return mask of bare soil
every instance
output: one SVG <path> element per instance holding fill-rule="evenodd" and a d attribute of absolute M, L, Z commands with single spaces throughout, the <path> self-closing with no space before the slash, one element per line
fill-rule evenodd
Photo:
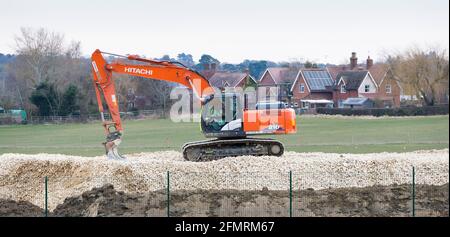
<path fill-rule="evenodd" d="M 408 184 L 403 185 L 376 186 L 359 188 L 343 188 L 316 190 L 311 189 L 296 191 L 292 193 L 293 216 L 412 216 L 412 186 Z M 289 191 L 275 191 L 264 188 L 260 190 L 177 190 L 170 193 L 170 202 L 169 211 L 170 216 L 265 216 L 271 217 L 280 216 L 289 216 Z M 133 194 L 115 190 L 113 185 L 108 184 L 99 188 L 95 188 L 80 195 L 67 198 L 51 212 L 49 216 L 167 216 L 167 192 L 163 190 L 152 191 L 147 193 Z M 416 185 L 416 216 L 449 216 L 449 187 L 448 183 L 440 186 L 428 185 Z M 28 202 L 7 200 L 1 199 L 0 204 L 0 216 L 43 216 L 43 209 Z"/>
<path fill-rule="evenodd" d="M 0 217 L 8 216 L 9 217 L 36 217 L 43 216 L 44 214 L 44 209 L 41 208 L 27 201 L 19 201 L 0 199 Z"/>

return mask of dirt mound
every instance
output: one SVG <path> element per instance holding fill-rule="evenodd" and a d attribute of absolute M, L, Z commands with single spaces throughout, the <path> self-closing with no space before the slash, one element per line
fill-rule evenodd
<path fill-rule="evenodd" d="M 84 193 L 80 196 L 66 198 L 64 202 L 56 207 L 52 214 L 54 216 L 146 216 L 146 209 L 149 208 L 148 205 L 143 205 L 146 201 L 148 199 L 141 195 L 127 194 L 121 191 L 116 191 L 111 183 L 102 187 L 93 189 Z M 145 206 L 146 208 L 141 208 Z"/>
<path fill-rule="evenodd" d="M 43 209 L 36 206 L 29 202 L 25 201 L 19 201 L 0 199 L 0 217 L 24 217 L 22 216 L 30 217 L 39 217 L 44 215 L 44 211 Z"/>
<path fill-rule="evenodd" d="M 412 216 L 411 185 L 390 185 L 359 188 L 347 188 L 316 190 L 311 189 L 293 192 L 293 216 Z M 271 217 L 278 216 L 289 216 L 289 191 L 271 191 L 265 188 L 261 190 L 179 190 L 170 193 L 170 216 L 267 216 Z M 82 195 L 68 198 L 53 211 L 52 216 L 167 216 L 167 195 L 163 190 L 141 194 L 129 194 L 115 190 L 111 184 L 82 193 Z M 417 216 L 449 216 L 449 186 L 446 184 L 441 186 L 425 185 L 417 185 L 416 190 L 416 209 Z"/>

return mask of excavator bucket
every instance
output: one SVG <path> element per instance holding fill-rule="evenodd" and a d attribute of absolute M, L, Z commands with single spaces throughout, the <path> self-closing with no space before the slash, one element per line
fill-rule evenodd
<path fill-rule="evenodd" d="M 110 160 L 125 160 L 126 158 L 122 155 L 119 153 L 117 148 L 114 148 L 110 150 L 107 153 L 107 158 Z"/>
<path fill-rule="evenodd" d="M 105 151 L 108 159 L 113 160 L 125 160 L 125 157 L 120 154 L 118 150 L 118 146 L 119 146 L 121 142 L 120 133 L 116 132 L 112 133 L 110 133 L 107 137 L 107 141 L 103 143 L 104 147 L 105 147 Z"/>

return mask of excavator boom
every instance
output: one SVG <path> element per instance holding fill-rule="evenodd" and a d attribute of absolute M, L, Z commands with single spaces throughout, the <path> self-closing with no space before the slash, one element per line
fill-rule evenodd
<path fill-rule="evenodd" d="M 123 129 L 122 122 L 120 117 L 118 100 L 112 75 L 113 73 L 124 74 L 152 79 L 161 80 L 178 83 L 192 89 L 194 93 L 201 101 L 205 101 L 208 97 L 213 95 L 214 91 L 207 80 L 200 74 L 191 69 L 186 67 L 180 63 L 174 62 L 159 61 L 142 58 L 136 55 L 125 56 L 103 52 L 97 49 L 91 56 L 93 77 L 94 86 L 100 113 L 107 138 L 105 143 L 103 143 L 108 157 L 114 159 L 122 159 L 123 157 L 118 153 L 117 148 L 121 141 L 121 137 L 123 133 Z M 116 61 L 109 64 L 102 55 L 107 54 L 127 59 L 127 62 Z M 105 121 L 104 110 L 101 97 L 103 97 L 107 105 L 108 109 L 112 121 Z"/>

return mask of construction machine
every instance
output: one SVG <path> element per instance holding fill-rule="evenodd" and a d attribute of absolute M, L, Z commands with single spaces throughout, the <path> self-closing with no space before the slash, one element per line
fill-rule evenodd
<path fill-rule="evenodd" d="M 108 158 L 121 160 L 125 158 L 118 152 L 118 147 L 122 140 L 123 128 L 119 110 L 119 104 L 113 79 L 113 73 L 124 74 L 144 78 L 178 83 L 192 90 L 194 95 L 201 101 L 201 114 L 200 123 L 202 131 L 205 137 L 214 139 L 184 143 L 182 149 L 183 157 L 190 161 L 209 161 L 231 156 L 251 155 L 256 156 L 262 155 L 281 156 L 285 150 L 282 143 L 274 139 L 249 137 L 249 135 L 274 134 L 287 134 L 296 132 L 295 111 L 289 108 L 248 109 L 246 96 L 242 106 L 241 94 L 230 92 L 221 92 L 212 87 L 207 79 L 200 73 L 178 62 L 168 61 L 161 61 L 143 58 L 136 55 L 121 55 L 104 52 L 97 49 L 91 56 L 92 64 L 93 81 L 100 113 L 106 136 L 106 140 L 103 144 Z M 102 100 L 104 98 L 111 120 L 106 121 Z M 103 55 L 112 55 L 114 60 L 108 63 Z"/>

